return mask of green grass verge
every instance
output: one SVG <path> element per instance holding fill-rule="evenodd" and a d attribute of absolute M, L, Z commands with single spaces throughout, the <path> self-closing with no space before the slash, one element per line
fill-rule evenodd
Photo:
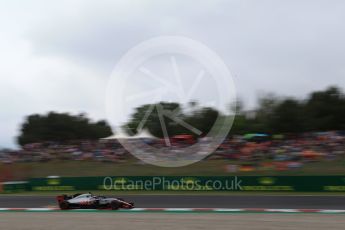
<path fill-rule="evenodd" d="M 285 175 L 290 176 L 313 175 L 345 175 L 345 159 L 334 161 L 324 161 L 308 163 L 302 168 L 288 171 L 265 170 L 261 170 L 250 172 L 242 172 L 230 173 L 226 171 L 226 166 L 230 164 L 240 164 L 245 162 L 232 161 L 226 160 L 212 160 L 202 161 L 188 166 L 176 168 L 167 168 L 141 164 L 137 160 L 133 159 L 122 163 L 114 163 L 87 161 L 65 161 L 43 162 L 16 163 L 12 164 L 0 164 L 0 173 L 5 172 L 11 176 L 13 180 L 17 180 L 35 177 L 45 177 L 55 175 L 66 177 L 101 176 L 163 176 L 223 176 L 227 176 L 231 175 L 242 176 L 262 176 L 266 175 L 273 176 L 278 176 Z"/>

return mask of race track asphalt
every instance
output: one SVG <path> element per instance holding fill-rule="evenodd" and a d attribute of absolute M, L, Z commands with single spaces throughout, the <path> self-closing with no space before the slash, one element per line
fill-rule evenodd
<path fill-rule="evenodd" d="M 257 208 L 280 209 L 332 209 L 345 210 L 345 196 L 315 196 L 291 195 L 287 196 L 277 195 L 206 195 L 126 195 L 121 197 L 126 200 L 134 202 L 137 208 Z M 0 195 L 0 208 L 31 208 L 52 207 L 56 206 L 55 197 L 53 196 L 38 196 L 20 195 L 16 196 L 6 195 Z"/>
<path fill-rule="evenodd" d="M 178 230 L 203 230 L 210 229 L 215 230 L 219 229 L 224 230 L 271 230 L 282 229 L 286 230 L 307 229 L 319 230 L 330 229 L 343 229 L 345 223 L 345 219 L 343 215 L 293 214 L 233 214 L 235 215 L 223 214 L 176 214 L 149 213 L 141 214 L 115 213 L 101 213 L 68 213 L 64 212 L 46 213 L 27 213 L 13 212 L 11 213 L 0 213 L 0 229 L 8 230 L 65 230 L 69 229 L 80 230 L 106 230 L 110 229 L 133 230 Z"/>

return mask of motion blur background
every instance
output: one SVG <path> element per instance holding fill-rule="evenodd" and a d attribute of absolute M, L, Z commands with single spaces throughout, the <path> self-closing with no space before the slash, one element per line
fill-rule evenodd
<path fill-rule="evenodd" d="M 210 0 L 206 1 L 156 0 L 61 0 L 57 1 L 35 0 L 0 0 L 0 229 L 110 229 L 116 226 L 125 229 L 343 229 L 345 206 L 345 0 Z M 118 83 L 111 81 L 114 71 L 127 52 L 143 42 L 159 36 L 191 39 L 216 53 L 210 64 L 223 62 L 230 69 L 229 82 L 234 81 L 234 87 L 224 83 L 222 87 L 235 90 L 218 90 L 217 76 L 224 80 L 222 74 L 212 74 L 203 59 L 191 54 L 164 53 L 143 61 L 130 77 L 117 76 Z M 136 208 L 129 210 L 60 210 L 55 196 L 87 193 L 121 198 L 134 203 Z M 221 133 L 229 128 L 219 124 L 234 120 L 231 130 L 215 150 L 209 151 L 218 138 L 206 135 L 215 128 Z M 187 165 L 182 167 L 161 167 L 149 164 L 162 159 L 170 166 Z M 82 209 L 99 207 L 97 200 L 82 203 Z M 135 157 L 128 150 L 128 145 L 138 147 Z M 109 92 L 121 95 L 109 101 Z M 108 107 L 112 107 L 116 119 L 109 115 Z M 162 112 L 173 112 L 173 119 Z M 236 99 L 223 97 L 236 95 Z M 127 150 L 121 143 L 127 143 Z"/>
<path fill-rule="evenodd" d="M 50 176 L 167 175 L 345 175 L 345 80 L 344 75 L 345 3 L 341 1 L 225 1 L 218 0 L 201 2 L 187 1 L 103 1 L 99 3 L 92 1 L 0 1 L 0 77 L 1 81 L 0 88 L 0 181 L 25 180 L 29 178 Z M 231 69 L 238 93 L 238 101 L 228 101 L 225 110 L 205 104 L 201 99 L 195 98 L 184 104 L 178 101 L 154 101 L 150 98 L 144 99 L 128 115 L 127 120 L 115 127 L 106 121 L 104 101 L 107 82 L 112 69 L 123 54 L 137 43 L 155 36 L 167 34 L 185 36 L 201 41 L 215 51 Z M 207 133 L 217 117 L 236 116 L 232 130 L 222 144 L 214 153 L 198 163 L 177 169 L 157 167 L 145 164 L 131 155 L 119 144 L 118 139 L 130 139 L 134 141 L 142 141 L 157 148 L 166 148 L 156 110 L 151 114 L 143 130 L 136 134 L 136 128 L 151 104 L 160 104 L 166 109 L 179 109 L 184 120 L 201 130 L 203 134 Z M 183 151 L 184 147 L 203 141 L 203 135 L 197 136 L 166 118 L 168 132 L 176 155 L 189 154 Z M 207 89 L 207 84 L 201 84 L 198 89 L 208 97 L 213 95 Z"/>

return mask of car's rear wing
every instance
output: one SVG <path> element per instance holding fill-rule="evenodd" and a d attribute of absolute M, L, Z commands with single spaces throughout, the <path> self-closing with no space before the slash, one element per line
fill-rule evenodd
<path fill-rule="evenodd" d="M 67 197 L 66 195 L 59 195 L 61 196 L 57 196 L 56 199 L 59 204 L 65 201 Z"/>

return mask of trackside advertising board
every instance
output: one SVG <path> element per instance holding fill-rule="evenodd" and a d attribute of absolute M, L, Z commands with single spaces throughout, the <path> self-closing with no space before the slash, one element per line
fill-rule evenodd
<path fill-rule="evenodd" d="M 126 191 L 231 191 L 238 192 L 242 191 L 287 192 L 345 192 L 345 176 L 239 176 L 241 177 L 233 176 L 207 177 L 197 176 L 181 176 L 177 177 L 167 176 L 108 176 L 106 177 L 74 177 L 52 178 L 35 178 L 29 180 L 29 189 L 33 191 L 63 191 L 86 190 L 103 190 Z"/>
<path fill-rule="evenodd" d="M 25 181 L 16 181 L 12 182 L 8 182 L 0 183 L 0 192 L 3 193 L 11 193 L 27 191 L 31 189 L 29 182 Z"/>

